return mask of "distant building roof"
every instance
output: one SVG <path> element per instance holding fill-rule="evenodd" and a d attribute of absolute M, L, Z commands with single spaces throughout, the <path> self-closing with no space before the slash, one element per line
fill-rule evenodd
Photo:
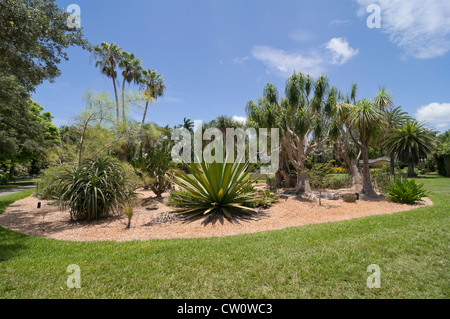
<path fill-rule="evenodd" d="M 369 164 L 372 164 L 377 163 L 383 161 L 385 161 L 390 162 L 390 158 L 388 157 L 378 157 L 380 158 L 370 159 L 369 160 Z M 363 164 L 363 160 L 360 160 L 359 163 Z"/>

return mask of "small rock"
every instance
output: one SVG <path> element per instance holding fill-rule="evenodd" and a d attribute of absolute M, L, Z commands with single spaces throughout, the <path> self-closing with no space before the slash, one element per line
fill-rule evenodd
<path fill-rule="evenodd" d="M 339 198 L 339 194 L 337 193 L 322 193 L 322 198 L 329 200 L 338 200 Z M 319 195 L 316 196 L 319 197 Z"/>
<path fill-rule="evenodd" d="M 147 208 L 146 206 L 146 210 L 156 210 L 160 207 L 156 204 L 151 204 L 153 205 L 149 205 Z"/>

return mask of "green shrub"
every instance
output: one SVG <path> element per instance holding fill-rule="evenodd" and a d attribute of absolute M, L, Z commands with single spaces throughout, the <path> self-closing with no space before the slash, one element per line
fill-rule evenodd
<path fill-rule="evenodd" d="M 352 183 L 350 175 L 346 174 L 334 174 L 336 175 L 332 175 L 328 182 L 328 188 L 333 189 L 338 189 L 347 188 L 351 187 L 351 183 Z"/>
<path fill-rule="evenodd" d="M 133 153 L 130 163 L 141 180 L 145 189 L 149 188 L 159 197 L 170 187 L 171 182 L 166 173 L 175 166 L 171 158 L 171 146 L 169 141 L 164 140 L 151 147 L 148 143 L 147 146 L 147 151 L 145 154 L 141 145 L 135 158 Z"/>
<path fill-rule="evenodd" d="M 168 205 L 182 207 L 177 212 L 188 214 L 191 217 L 202 214 L 207 215 L 221 214 L 230 219 L 234 213 L 241 212 L 249 213 L 254 212 L 250 207 L 244 206 L 247 204 L 262 201 L 258 194 L 251 185 L 258 178 L 253 174 L 249 173 L 253 167 L 247 164 L 237 163 L 203 163 L 199 164 L 193 163 L 185 164 L 190 174 L 189 175 L 180 170 L 175 172 L 173 182 L 182 188 L 183 192 L 172 192 L 168 200 Z"/>
<path fill-rule="evenodd" d="M 401 178 L 403 179 L 398 179 L 394 181 L 391 185 L 387 187 L 387 195 L 392 201 L 402 203 L 408 204 L 412 204 L 416 202 L 416 201 L 420 201 L 422 197 L 427 196 L 423 188 L 423 184 L 416 184 L 416 181 L 413 179 L 405 179 Z"/>
<path fill-rule="evenodd" d="M 256 190 L 257 195 L 258 193 L 259 201 L 251 202 L 244 203 L 244 206 L 252 208 L 267 208 L 277 201 L 277 197 L 276 194 L 272 193 L 268 190 L 266 191 L 260 190 Z"/>
<path fill-rule="evenodd" d="M 96 220 L 108 216 L 112 213 L 120 211 L 120 205 L 126 203 L 132 196 L 134 190 L 129 183 L 120 164 L 113 160 L 101 157 L 84 161 L 80 167 L 75 167 L 71 168 L 61 175 L 61 180 L 59 184 L 61 191 L 60 201 L 63 208 L 70 208 L 71 219 L 82 220 Z"/>
<path fill-rule="evenodd" d="M 357 198 L 355 194 L 345 194 L 343 197 L 343 201 L 345 202 L 352 203 L 356 202 Z"/>

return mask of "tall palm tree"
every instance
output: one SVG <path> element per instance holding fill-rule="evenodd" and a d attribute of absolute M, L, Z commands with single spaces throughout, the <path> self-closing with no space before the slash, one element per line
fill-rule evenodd
<path fill-rule="evenodd" d="M 163 96 L 166 88 L 161 74 L 157 74 L 157 71 L 148 69 L 149 70 L 142 70 L 142 75 L 139 81 L 141 85 L 144 90 L 144 94 L 146 101 L 142 122 L 142 126 L 144 124 L 148 107 L 149 101 L 157 101 L 158 97 Z"/>
<path fill-rule="evenodd" d="M 363 160 L 363 187 L 362 192 L 368 197 L 376 197 L 377 195 L 374 190 L 370 179 L 369 160 L 369 148 L 377 139 L 379 135 L 381 126 L 383 128 L 384 118 L 382 112 L 372 100 L 366 99 L 362 99 L 352 106 L 349 115 L 349 131 L 354 141 L 360 149 Z"/>
<path fill-rule="evenodd" d="M 138 83 L 142 75 L 142 71 L 141 60 L 135 57 L 133 53 L 123 52 L 122 59 L 120 60 L 119 67 L 122 68 L 123 83 L 122 86 L 122 119 L 124 126 L 126 122 L 125 107 L 125 85 L 126 83 L 130 84 L 131 82 Z"/>
<path fill-rule="evenodd" d="M 403 162 L 408 163 L 408 177 L 415 177 L 414 166 L 422 159 L 426 159 L 428 154 L 432 152 L 437 141 L 431 131 L 427 129 L 423 123 L 420 123 L 413 119 L 407 119 L 404 125 L 393 130 L 393 131 L 385 143 L 385 145 L 388 149 L 389 154 L 395 154 L 398 159 Z"/>
<path fill-rule="evenodd" d="M 384 112 L 384 115 L 386 123 L 386 136 L 390 136 L 388 135 L 395 129 L 403 125 L 407 119 L 411 119 L 407 112 L 403 111 L 400 106 L 393 108 Z M 395 154 L 391 153 L 393 154 L 390 154 L 390 173 L 393 175 L 395 172 Z"/>
<path fill-rule="evenodd" d="M 119 126 L 119 103 L 117 89 L 116 85 L 117 73 L 117 68 L 119 63 L 122 58 L 122 49 L 117 45 L 113 43 L 109 44 L 103 41 L 101 44 L 94 47 L 94 55 L 97 59 L 95 66 L 100 68 L 102 73 L 111 78 L 113 82 L 114 90 L 115 94 L 116 104 L 117 123 Z"/>
<path fill-rule="evenodd" d="M 375 106 L 379 108 L 380 110 L 384 112 L 384 111 L 392 109 L 394 106 L 392 95 L 387 91 L 385 87 L 379 87 L 379 91 L 377 95 L 374 100 L 374 102 Z"/>

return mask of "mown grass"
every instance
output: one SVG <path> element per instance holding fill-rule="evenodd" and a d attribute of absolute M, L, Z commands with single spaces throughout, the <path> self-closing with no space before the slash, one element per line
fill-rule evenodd
<path fill-rule="evenodd" d="M 340 222 L 306 226 L 274 231 L 220 238 L 158 240 L 125 242 L 90 242 L 80 243 L 30 237 L 0 228 L 0 298 L 7 298 L 448 298 L 449 288 L 449 237 L 450 179 L 436 178 L 419 179 L 424 184 L 435 205 L 406 212 L 363 218 Z M 69 264 L 78 264 L 81 269 L 81 289 L 69 289 L 66 284 L 67 276 L 66 269 Z M 365 271 L 371 263 L 381 266 L 381 289 L 367 289 L 366 281 L 369 274 Z M 0 212 L 9 203 L 31 193 L 27 192 L 1 197 Z"/>

